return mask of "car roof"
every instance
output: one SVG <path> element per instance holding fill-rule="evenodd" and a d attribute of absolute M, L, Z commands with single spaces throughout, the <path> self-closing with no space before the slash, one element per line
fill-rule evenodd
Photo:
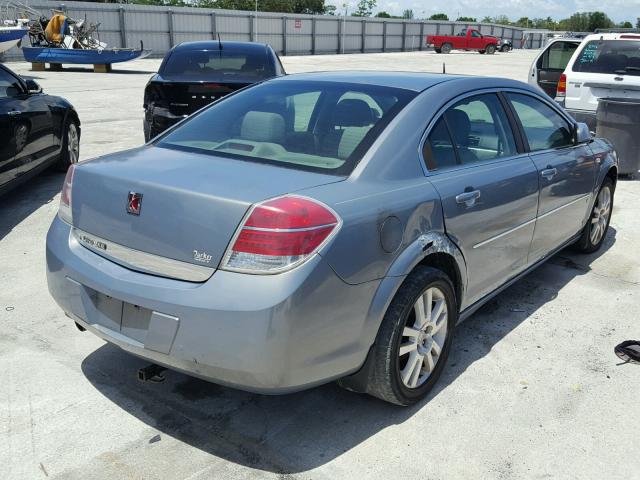
<path fill-rule="evenodd" d="M 615 33 L 598 33 L 589 35 L 584 38 L 584 42 L 595 40 L 636 40 L 640 41 L 640 34 L 632 32 L 619 32 Z"/>
<path fill-rule="evenodd" d="M 249 51 L 264 52 L 268 45 L 264 43 L 249 42 L 231 41 L 205 40 L 207 41 L 200 41 L 182 42 L 173 49 L 177 51 L 196 50 L 216 50 L 222 47 L 222 49 L 227 48 L 233 49 L 234 51 L 243 50 Z"/>
<path fill-rule="evenodd" d="M 316 81 L 357 84 L 394 88 L 399 88 L 419 92 L 423 91 L 435 85 L 445 82 L 467 83 L 472 90 L 483 88 L 521 88 L 530 89 L 527 85 L 521 82 L 504 78 L 430 73 L 414 72 L 390 72 L 368 71 L 333 71 L 331 72 L 317 72 L 292 74 L 276 78 L 269 81 Z"/>

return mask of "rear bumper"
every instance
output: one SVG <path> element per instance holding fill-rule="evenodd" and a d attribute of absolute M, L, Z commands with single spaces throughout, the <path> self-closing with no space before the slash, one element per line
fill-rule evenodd
<path fill-rule="evenodd" d="M 100 337 L 141 358 L 214 382 L 254 392 L 276 394 L 305 389 L 352 373 L 362 366 L 370 346 L 363 332 L 368 311 L 379 282 L 349 285 L 340 280 L 319 255 L 300 267 L 284 274 L 265 276 L 218 271 L 206 282 L 194 283 L 162 278 L 129 270 L 86 249 L 70 233 L 70 226 L 56 217 L 47 235 L 47 276 L 49 291 L 60 307 L 79 324 Z"/>

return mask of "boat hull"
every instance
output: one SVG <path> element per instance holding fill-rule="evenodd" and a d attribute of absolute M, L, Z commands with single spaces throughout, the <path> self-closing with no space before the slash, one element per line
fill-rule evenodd
<path fill-rule="evenodd" d="M 23 46 L 22 49 L 25 60 L 34 63 L 78 64 L 104 65 L 129 61 L 138 58 L 145 58 L 152 52 L 149 50 L 118 49 L 90 50 L 40 47 L 27 47 Z"/>
<path fill-rule="evenodd" d="M 28 33 L 28 29 L 23 28 L 19 27 L 0 27 L 0 53 L 4 52 L 17 45 L 18 42 Z"/>

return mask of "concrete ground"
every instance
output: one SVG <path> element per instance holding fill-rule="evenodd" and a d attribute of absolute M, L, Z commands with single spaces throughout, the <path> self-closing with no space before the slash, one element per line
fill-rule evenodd
<path fill-rule="evenodd" d="M 164 384 L 139 384 L 134 375 L 145 362 L 124 353 L 88 333 L 80 333 L 48 296 L 45 278 L 44 249 L 46 231 L 56 212 L 62 175 L 47 172 L 0 200 L 0 479 L 121 479 L 299 478 L 310 479 L 359 478 L 481 479 L 576 478 L 639 479 L 638 428 L 640 424 L 640 365 L 621 365 L 612 348 L 621 341 L 640 337 L 640 260 L 638 256 L 640 184 L 629 180 L 619 181 L 611 229 L 601 252 L 587 257 L 564 251 L 500 295 L 458 328 L 448 367 L 431 397 L 412 408 L 398 408 L 368 397 L 345 392 L 333 384 L 293 395 L 270 397 L 235 391 L 170 371 Z M 48 93 L 66 96 L 76 107 L 82 121 L 82 159 L 142 144 L 142 98 L 144 85 L 160 61 L 140 60 L 124 65 L 110 75 L 78 70 L 30 73 L 28 64 L 14 63 L 10 67 L 39 81 Z M 489 56 L 462 52 L 447 56 L 419 53 L 282 58 L 288 72 L 342 68 L 441 71 L 443 60 L 449 73 L 494 74 L 525 80 L 534 52 L 517 52 Z"/>

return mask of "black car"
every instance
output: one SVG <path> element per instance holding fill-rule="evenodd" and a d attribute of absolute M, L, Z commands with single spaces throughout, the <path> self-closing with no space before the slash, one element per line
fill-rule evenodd
<path fill-rule="evenodd" d="M 145 111 L 144 126 L 145 141 L 149 140 L 184 118 L 212 102 L 232 92 L 249 85 L 274 77 L 284 75 L 285 71 L 276 53 L 269 45 L 250 42 L 212 41 L 183 42 L 170 50 L 165 56 L 157 74 L 152 77 L 145 88 L 143 107 Z"/>
<path fill-rule="evenodd" d="M 512 50 L 513 50 L 513 44 L 511 40 L 506 39 L 502 39 L 499 44 L 498 49 L 501 52 L 508 52 Z"/>
<path fill-rule="evenodd" d="M 0 194 L 5 192 L 51 165 L 55 165 L 64 171 L 71 164 L 77 162 L 79 157 L 80 123 L 78 115 L 72 105 L 66 99 L 42 93 L 42 88 L 33 79 L 23 79 L 0 63 Z"/>

